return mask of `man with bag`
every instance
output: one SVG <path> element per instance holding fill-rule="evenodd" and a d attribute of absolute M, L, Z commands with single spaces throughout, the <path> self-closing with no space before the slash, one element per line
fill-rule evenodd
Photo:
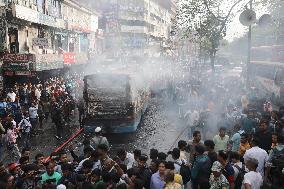
<path fill-rule="evenodd" d="M 23 118 L 19 124 L 20 129 L 22 133 L 22 135 L 24 146 L 25 147 L 29 148 L 30 146 L 30 135 L 32 127 L 32 126 L 29 120 L 29 113 L 27 112 L 25 112 Z"/>

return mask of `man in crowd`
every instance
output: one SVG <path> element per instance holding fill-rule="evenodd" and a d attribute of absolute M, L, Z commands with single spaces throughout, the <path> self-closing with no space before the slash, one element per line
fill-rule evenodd
<path fill-rule="evenodd" d="M 212 166 L 211 170 L 212 172 L 209 181 L 210 185 L 210 189 L 230 189 L 230 185 L 228 181 L 224 175 L 222 173 L 222 166 L 220 162 L 216 161 L 215 161 Z"/>
<path fill-rule="evenodd" d="M 254 158 L 249 158 L 251 159 L 247 159 L 245 164 L 249 171 L 249 172 L 244 175 L 243 188 L 246 189 L 260 189 L 263 183 L 263 179 L 262 175 L 258 172 L 257 173 L 257 168 L 259 164 L 258 160 Z"/>
<path fill-rule="evenodd" d="M 237 152 L 239 149 L 241 141 L 241 135 L 245 132 L 241 129 L 241 125 L 237 124 L 234 127 L 234 132 L 235 132 L 230 140 L 230 145 L 231 143 L 232 147 L 231 151 L 233 152 Z"/>
<path fill-rule="evenodd" d="M 278 135 L 278 142 L 277 146 L 270 151 L 267 164 L 267 168 L 265 174 L 265 181 L 269 180 L 268 179 L 268 176 L 270 176 L 271 180 L 271 187 L 277 189 L 282 185 L 284 177 L 284 172 L 283 174 L 284 166 L 284 162 L 283 164 L 284 158 L 284 139 L 283 135 L 279 134 Z"/>
<path fill-rule="evenodd" d="M 195 145 L 196 156 L 195 161 L 194 161 L 192 166 L 191 173 L 192 185 L 193 189 L 204 188 L 208 188 L 209 186 L 209 180 L 210 174 L 211 162 L 208 156 L 204 154 L 205 150 L 204 146 L 198 145 L 196 147 Z"/>
<path fill-rule="evenodd" d="M 195 151 L 195 146 L 199 145 L 203 145 L 203 142 L 201 140 L 201 132 L 199 131 L 194 131 L 193 136 L 193 140 L 190 140 L 189 143 L 189 148 L 190 158 L 190 162 L 188 163 L 193 163 L 194 159 Z"/>
<path fill-rule="evenodd" d="M 7 127 L 8 127 L 6 136 L 7 138 L 7 147 L 10 156 L 10 160 L 14 161 L 18 159 L 20 157 L 20 153 L 17 142 L 18 135 L 17 133 L 18 131 L 16 127 L 15 129 L 12 123 L 13 122 L 9 122 L 7 123 Z"/>
<path fill-rule="evenodd" d="M 260 143 L 258 138 L 254 138 L 251 143 L 252 144 L 252 148 L 246 151 L 243 157 L 245 162 L 250 159 L 254 159 L 253 158 L 257 159 L 258 163 L 257 169 L 256 169 L 264 178 L 264 169 L 265 165 L 268 160 L 268 156 L 267 152 L 259 147 L 259 143 Z"/>
<path fill-rule="evenodd" d="M 248 135 L 245 133 L 244 132 L 241 136 L 241 142 L 239 147 L 238 152 L 239 153 L 241 157 L 243 157 L 246 151 L 246 150 L 250 149 L 250 145 L 248 139 L 249 141 Z"/>
<path fill-rule="evenodd" d="M 128 167 L 126 168 L 128 169 L 132 168 L 135 161 L 134 156 L 134 155 L 128 152 L 124 149 L 120 148 L 122 149 L 120 149 L 117 151 L 117 155 L 120 159 L 122 165 L 123 164 Z"/>
<path fill-rule="evenodd" d="M 217 162 L 217 154 L 214 149 L 215 145 L 213 141 L 211 140 L 208 140 L 204 141 L 204 143 L 206 150 L 205 154 L 210 158 L 211 162 L 212 165 L 216 160 Z"/>
<path fill-rule="evenodd" d="M 228 154 L 223 151 L 219 151 L 218 153 L 218 157 L 217 157 L 219 162 L 221 163 L 222 167 L 222 172 L 230 184 L 230 188 L 233 189 L 234 189 L 235 185 L 234 184 L 235 179 L 234 178 L 234 170 L 228 159 Z"/>
<path fill-rule="evenodd" d="M 150 187 L 151 177 L 153 173 L 148 167 L 147 164 L 148 156 L 145 154 L 143 154 L 139 157 L 138 164 L 137 177 L 141 179 L 143 182 L 143 186 L 147 189 L 151 188 Z M 155 173 L 158 171 L 154 171 Z"/>
<path fill-rule="evenodd" d="M 30 108 L 29 109 L 29 120 L 31 124 L 32 132 L 34 134 L 36 134 L 36 131 L 38 123 L 38 115 L 37 110 L 38 112 L 38 106 L 34 103 L 32 103 Z"/>
<path fill-rule="evenodd" d="M 102 129 L 101 127 L 97 127 L 95 130 L 95 135 L 91 140 L 91 144 L 94 149 L 96 149 L 98 145 L 103 144 L 105 144 L 109 149 L 109 143 L 106 137 L 102 136 Z"/>
<path fill-rule="evenodd" d="M 29 115 L 26 111 L 24 114 L 24 116 L 20 123 L 19 122 L 19 127 L 21 131 L 23 139 L 24 145 L 24 147 L 30 147 L 30 138 L 32 129 L 32 125 L 30 121 Z"/>
<path fill-rule="evenodd" d="M 215 136 L 214 135 L 213 141 L 215 145 L 215 151 L 217 152 L 221 150 L 226 151 L 228 146 L 229 141 L 229 137 L 230 136 L 226 135 L 226 128 L 222 127 L 219 130 L 219 134 Z"/>
<path fill-rule="evenodd" d="M 259 142 L 258 146 L 263 149 L 267 152 L 271 149 L 272 141 L 272 134 L 270 130 L 269 129 L 269 122 L 267 120 L 263 119 L 262 119 L 259 125 L 259 127 L 257 131 L 254 136 L 256 138 L 261 139 Z"/>
<path fill-rule="evenodd" d="M 41 182 L 43 185 L 53 183 L 55 185 L 57 185 L 62 176 L 61 175 L 61 174 L 55 171 L 54 172 L 55 164 L 56 163 L 51 162 L 47 165 L 46 170 L 46 172 L 42 175 L 41 176 Z"/>

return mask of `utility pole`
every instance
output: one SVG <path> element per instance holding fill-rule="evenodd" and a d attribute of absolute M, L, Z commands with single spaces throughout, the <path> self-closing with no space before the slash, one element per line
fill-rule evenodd
<path fill-rule="evenodd" d="M 252 37 L 252 25 L 249 26 L 248 39 L 248 49 L 247 64 L 247 72 L 246 77 L 247 75 L 246 82 L 246 86 L 248 89 L 249 85 L 250 75 L 249 76 L 250 72 L 250 68 L 251 54 L 251 49 L 252 43 L 251 45 Z M 252 0 L 250 0 L 249 5 L 250 10 L 252 10 Z"/>

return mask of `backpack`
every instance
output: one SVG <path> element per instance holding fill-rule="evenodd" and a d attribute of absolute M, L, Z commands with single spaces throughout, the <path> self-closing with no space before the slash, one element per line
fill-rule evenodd
<path fill-rule="evenodd" d="M 284 167 L 284 149 L 283 149 L 280 151 L 275 148 L 274 150 L 273 148 L 273 154 L 272 161 L 271 161 L 273 166 L 275 167 L 276 174 L 278 174 L 282 175 L 282 171 Z"/>
<path fill-rule="evenodd" d="M 182 177 L 183 183 L 184 185 L 188 183 L 191 179 L 191 172 L 190 167 L 185 164 L 183 160 L 182 163 L 183 164 L 178 164 L 178 163 L 176 164 L 180 165 L 180 174 Z"/>
<path fill-rule="evenodd" d="M 245 165 L 246 164 L 242 163 L 242 167 L 237 166 L 239 165 L 234 165 L 234 167 L 238 169 L 239 172 L 235 181 L 235 189 L 241 189 L 243 180 L 244 180 L 244 176 L 246 173 L 245 169 Z"/>

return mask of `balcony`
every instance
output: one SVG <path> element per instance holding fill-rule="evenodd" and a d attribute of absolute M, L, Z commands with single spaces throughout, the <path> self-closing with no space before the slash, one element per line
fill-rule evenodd
<path fill-rule="evenodd" d="M 59 18 L 61 16 L 56 17 L 48 15 L 42 13 L 37 11 L 37 8 L 33 8 L 29 6 L 25 6 L 20 4 L 16 4 L 17 2 L 10 5 L 12 6 L 12 10 L 13 16 L 19 19 L 20 19 L 34 23 L 40 24 L 48 26 L 53 27 L 64 29 L 66 29 L 66 25 L 65 21 Z"/>

